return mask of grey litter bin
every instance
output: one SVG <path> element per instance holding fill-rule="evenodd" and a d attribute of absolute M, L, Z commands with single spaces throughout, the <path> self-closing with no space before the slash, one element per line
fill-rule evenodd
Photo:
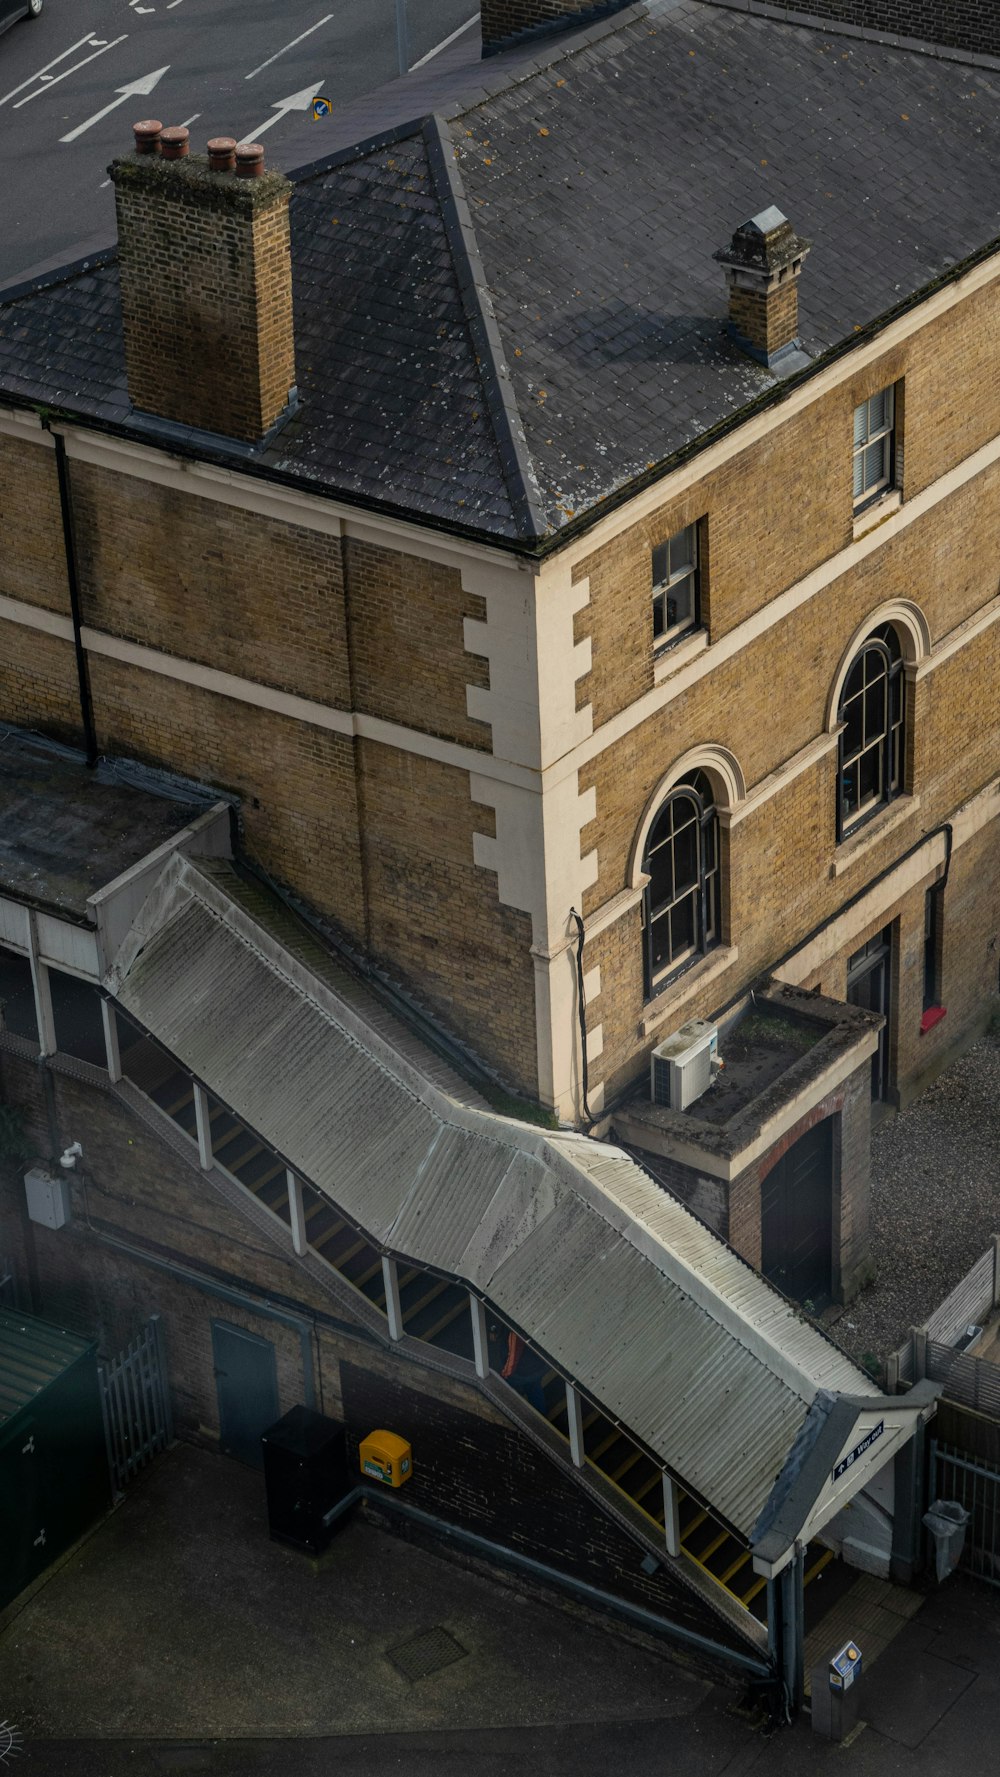
<path fill-rule="evenodd" d="M 959 1502 L 936 1500 L 923 1517 L 923 1525 L 929 1531 L 934 1543 L 936 1576 L 940 1583 L 957 1568 L 963 1551 L 970 1514 Z"/>

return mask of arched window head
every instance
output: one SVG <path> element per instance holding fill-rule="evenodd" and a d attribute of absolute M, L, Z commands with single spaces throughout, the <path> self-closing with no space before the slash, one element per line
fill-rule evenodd
<path fill-rule="evenodd" d="M 838 721 L 843 724 L 839 746 L 838 838 L 843 838 L 903 790 L 904 767 L 905 681 L 901 646 L 894 625 L 886 623 L 872 633 L 854 659 L 846 677 L 838 709 Z"/>
<path fill-rule="evenodd" d="M 698 770 L 671 790 L 650 825 L 642 861 L 643 872 L 650 878 L 643 895 L 646 995 L 651 997 L 698 955 L 703 954 L 720 940 L 718 819 L 711 784 L 705 772 Z"/>

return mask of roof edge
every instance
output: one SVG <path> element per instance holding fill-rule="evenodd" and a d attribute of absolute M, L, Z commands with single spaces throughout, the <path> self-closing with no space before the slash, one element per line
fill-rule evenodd
<path fill-rule="evenodd" d="M 738 12 L 773 23 L 820 31 L 827 35 L 848 37 L 905 52 L 990 70 L 1000 70 L 1000 57 L 985 52 L 969 50 L 930 39 L 910 36 L 869 25 L 862 25 L 819 15 L 810 11 L 807 0 L 801 9 L 777 0 L 701 0 L 705 4 Z"/>
<path fill-rule="evenodd" d="M 435 112 L 424 121 L 423 135 L 443 221 L 483 385 L 506 486 L 520 536 L 535 541 L 551 531 L 542 508 L 514 392 L 471 215 L 456 159 L 456 150 L 446 121 Z"/>

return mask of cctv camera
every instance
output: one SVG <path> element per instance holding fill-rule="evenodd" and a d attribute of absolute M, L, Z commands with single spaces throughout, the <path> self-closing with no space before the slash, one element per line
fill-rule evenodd
<path fill-rule="evenodd" d="M 66 1170 L 74 1169 L 78 1158 L 82 1157 L 83 1152 L 82 1145 L 77 1141 L 72 1144 L 62 1153 L 59 1164 Z"/>

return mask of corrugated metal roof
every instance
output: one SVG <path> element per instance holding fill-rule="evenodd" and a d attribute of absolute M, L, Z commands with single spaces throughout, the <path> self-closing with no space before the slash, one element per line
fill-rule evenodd
<path fill-rule="evenodd" d="M 109 975 L 108 986 L 127 1010 L 353 1222 L 391 1252 L 465 1280 L 736 1529 L 749 1535 L 819 1388 L 874 1394 L 869 1378 L 621 1151 L 569 1134 L 551 1134 L 459 1102 L 425 1077 L 414 1062 L 341 997 L 266 927 L 267 905 L 262 890 L 251 914 L 231 866 L 203 867 L 179 856 L 169 863 Z M 288 910 L 281 907 L 278 928 L 284 936 Z"/>
<path fill-rule="evenodd" d="M 39 1397 L 68 1368 L 91 1348 L 91 1342 L 35 1317 L 12 1310 L 0 1309 L 0 1425 L 10 1420 Z"/>

